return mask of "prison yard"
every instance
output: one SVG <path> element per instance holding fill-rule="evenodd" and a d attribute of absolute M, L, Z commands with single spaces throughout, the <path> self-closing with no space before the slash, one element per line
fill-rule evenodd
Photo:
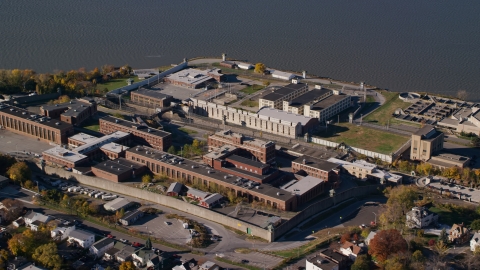
<path fill-rule="evenodd" d="M 319 131 L 316 135 L 326 140 L 338 143 L 344 143 L 350 146 L 385 154 L 390 154 L 398 149 L 409 140 L 409 138 L 401 135 L 393 134 L 389 132 L 349 123 L 336 123 L 332 125 L 328 125 L 328 128 Z"/>
<path fill-rule="evenodd" d="M 405 109 L 412 104 L 408 102 L 405 102 L 399 98 L 399 93 L 395 92 L 391 92 L 383 90 L 380 90 L 377 92 L 385 97 L 385 103 L 374 111 L 365 117 L 363 121 L 384 126 L 386 125 L 394 119 L 393 115 L 395 111 L 399 108 Z M 367 98 L 367 102 L 366 107 L 370 103 L 375 102 L 371 98 Z"/>

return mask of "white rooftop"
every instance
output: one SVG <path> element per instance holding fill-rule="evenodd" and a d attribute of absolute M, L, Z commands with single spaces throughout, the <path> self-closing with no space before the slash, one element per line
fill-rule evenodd
<path fill-rule="evenodd" d="M 55 147 L 47 150 L 43 152 L 44 155 L 47 154 L 55 157 L 59 159 L 65 160 L 71 162 L 77 162 L 83 159 L 87 158 L 88 157 L 82 154 L 70 151 L 59 146 Z"/>
<path fill-rule="evenodd" d="M 166 76 L 172 80 L 173 80 L 189 84 L 200 84 L 208 80 L 212 79 L 213 78 L 209 76 L 206 74 L 210 71 L 216 71 L 214 70 L 204 70 L 206 71 L 196 69 L 188 68 L 190 69 L 185 69 L 169 75 Z"/>
<path fill-rule="evenodd" d="M 290 113 L 285 111 L 272 108 L 268 107 L 262 107 L 257 113 L 258 115 L 263 116 L 267 116 L 271 118 L 280 119 L 282 122 L 285 121 L 291 122 L 295 124 L 296 123 L 301 123 L 301 125 L 305 125 L 313 118 L 307 116 Z"/>
<path fill-rule="evenodd" d="M 294 77 L 295 75 L 296 74 L 281 71 L 275 70 L 274 70 L 270 72 L 272 73 L 270 74 L 281 77 L 288 79 L 290 79 Z"/>
<path fill-rule="evenodd" d="M 124 132 L 120 131 L 117 131 L 110 134 L 96 139 L 84 145 L 78 147 L 73 150 L 74 151 L 81 154 L 86 153 L 95 149 L 98 148 L 102 147 L 104 145 L 117 140 L 124 137 L 129 136 L 129 133 Z"/>
<path fill-rule="evenodd" d="M 324 180 L 311 176 L 307 176 L 299 180 L 293 180 L 289 182 L 280 188 L 286 191 L 300 195 L 304 194 L 305 193 L 324 181 Z"/>
<path fill-rule="evenodd" d="M 110 152 L 119 153 L 120 153 L 125 150 L 129 148 L 130 147 L 125 146 L 112 142 L 110 142 L 100 147 L 100 149 L 105 150 Z"/>
<path fill-rule="evenodd" d="M 72 139 L 78 141 L 84 142 L 86 144 L 90 143 L 98 139 L 97 137 L 87 134 L 83 133 L 79 133 L 75 135 L 70 137 L 70 139 Z"/>
<path fill-rule="evenodd" d="M 107 203 L 104 206 L 105 209 L 111 211 L 116 211 L 120 209 L 125 207 L 130 204 L 130 201 L 124 198 L 117 198 Z"/>
<path fill-rule="evenodd" d="M 85 240 L 90 237 L 95 235 L 93 233 L 86 231 L 77 229 L 70 232 L 69 237 L 72 238 L 81 240 Z"/>

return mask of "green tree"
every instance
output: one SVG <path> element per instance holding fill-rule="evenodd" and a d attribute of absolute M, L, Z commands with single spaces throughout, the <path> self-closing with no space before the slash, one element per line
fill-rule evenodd
<path fill-rule="evenodd" d="M 192 143 L 192 146 L 195 150 L 200 148 L 200 141 L 196 139 L 194 139 Z"/>
<path fill-rule="evenodd" d="M 32 256 L 32 259 L 38 263 L 49 269 L 60 270 L 62 265 L 62 261 L 60 255 L 58 255 L 57 245 L 54 242 L 43 245 L 42 245 L 35 249 L 35 251 Z"/>
<path fill-rule="evenodd" d="M 264 87 L 268 87 L 270 85 L 270 81 L 263 81 L 263 85 Z"/>
<path fill-rule="evenodd" d="M 145 244 L 145 248 L 148 250 L 150 250 L 152 247 L 152 243 L 150 237 L 148 237 Z"/>
<path fill-rule="evenodd" d="M 8 169 L 7 173 L 10 179 L 15 182 L 22 184 L 26 181 L 31 179 L 32 174 L 30 169 L 25 162 L 18 162 L 14 164 Z"/>
<path fill-rule="evenodd" d="M 472 139 L 471 144 L 476 147 L 480 147 L 480 137 L 476 137 Z"/>
<path fill-rule="evenodd" d="M 7 171 L 10 167 L 16 163 L 16 162 L 15 158 L 12 157 L 7 155 L 1 154 L 0 155 L 0 175 L 5 175 Z"/>
<path fill-rule="evenodd" d="M 136 268 L 133 263 L 134 262 L 129 261 L 125 261 L 121 263 L 119 267 L 119 270 L 135 270 Z"/>
<path fill-rule="evenodd" d="M 385 211 L 380 217 L 380 220 L 383 225 L 389 227 L 398 228 L 404 226 L 405 222 L 405 216 L 408 211 L 414 206 L 414 202 L 418 197 L 415 188 L 408 186 L 398 186 L 394 188 L 388 188 L 385 190 L 385 194 L 388 198 Z"/>
<path fill-rule="evenodd" d="M 371 231 L 368 227 L 364 229 L 363 229 L 361 233 L 361 235 L 363 238 L 367 238 Z"/>
<path fill-rule="evenodd" d="M 146 184 L 151 183 L 152 179 L 152 176 L 149 174 L 144 174 L 146 175 L 142 176 L 142 182 Z"/>
<path fill-rule="evenodd" d="M 440 233 L 439 237 L 438 238 L 439 241 L 445 244 L 447 243 L 448 239 L 448 235 L 445 228 L 443 228 Z"/>
<path fill-rule="evenodd" d="M 266 66 L 262 63 L 257 63 L 255 66 L 254 72 L 257 73 L 263 74 L 265 72 L 266 68 Z"/>
<path fill-rule="evenodd" d="M 174 154 L 172 155 L 176 154 L 176 150 L 174 146 L 173 145 L 169 147 L 167 151 L 169 154 Z"/>
<path fill-rule="evenodd" d="M 125 116 L 119 113 L 114 113 L 113 116 L 114 117 L 121 119 L 125 119 Z"/>
<path fill-rule="evenodd" d="M 356 259 L 354 263 L 351 267 L 351 270 L 369 270 L 370 268 L 370 261 L 367 256 L 368 255 L 359 255 Z"/>
<path fill-rule="evenodd" d="M 100 213 L 101 209 L 101 204 L 100 204 L 96 202 L 91 202 L 89 205 L 89 211 L 90 213 L 95 215 Z"/>
<path fill-rule="evenodd" d="M 477 219 L 473 221 L 470 226 L 472 230 L 480 230 L 480 219 Z"/>
<path fill-rule="evenodd" d="M 425 261 L 425 257 L 424 256 L 420 250 L 416 250 L 412 255 L 412 260 L 415 262 L 420 262 L 420 263 Z"/>

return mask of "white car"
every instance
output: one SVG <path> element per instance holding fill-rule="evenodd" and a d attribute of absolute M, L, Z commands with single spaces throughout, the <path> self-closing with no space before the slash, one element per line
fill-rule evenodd
<path fill-rule="evenodd" d="M 129 242 L 125 239 L 119 239 L 119 241 L 123 243 L 126 243 Z"/>
<path fill-rule="evenodd" d="M 217 253 L 216 256 L 222 258 L 225 256 L 223 253 Z"/>
<path fill-rule="evenodd" d="M 167 225 L 171 225 L 171 223 L 167 221 L 163 222 Z"/>

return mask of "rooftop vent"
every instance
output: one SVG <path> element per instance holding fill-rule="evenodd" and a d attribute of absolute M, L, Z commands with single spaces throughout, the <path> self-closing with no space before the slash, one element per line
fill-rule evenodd
<path fill-rule="evenodd" d="M 60 122 L 56 122 L 55 125 L 60 125 Z"/>
<path fill-rule="evenodd" d="M 119 123 L 119 120 L 117 119 L 114 120 L 116 121 L 114 122 Z"/>
<path fill-rule="evenodd" d="M 75 110 L 74 108 L 74 112 L 77 112 L 76 108 Z"/>
<path fill-rule="evenodd" d="M 280 192 L 277 192 L 276 195 L 279 196 L 280 196 Z"/>
<path fill-rule="evenodd" d="M 26 115 L 28 113 L 26 112 L 22 112 L 23 115 Z"/>
<path fill-rule="evenodd" d="M 105 163 L 104 166 L 107 166 L 107 163 Z"/>
<path fill-rule="evenodd" d="M 260 189 L 259 188 L 258 184 L 257 186 L 255 186 L 256 189 Z"/>
<path fill-rule="evenodd" d="M 136 148 L 136 151 L 139 151 L 140 149 L 141 148 Z"/>
<path fill-rule="evenodd" d="M 153 131 L 149 128 L 148 130 L 147 128 L 147 132 L 151 133 L 149 132 Z"/>

